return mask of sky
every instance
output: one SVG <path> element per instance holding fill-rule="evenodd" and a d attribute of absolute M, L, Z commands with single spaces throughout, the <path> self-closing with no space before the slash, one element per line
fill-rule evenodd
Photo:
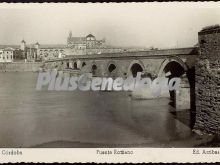
<path fill-rule="evenodd" d="M 117 46 L 132 46 L 166 48 L 175 47 L 189 47 L 195 45 L 197 42 L 198 38 L 197 34 L 203 27 L 215 24 L 220 24 L 220 3 L 207 3 L 123 3 L 93 3 L 81 4 L 77 3 L 59 4 L 0 4 L 0 44 L 19 44 L 23 38 L 28 44 L 39 42 L 41 44 L 66 44 L 66 40 L 70 29 L 75 37 L 85 36 L 90 33 L 96 36 L 97 39 L 106 39 L 107 44 Z"/>

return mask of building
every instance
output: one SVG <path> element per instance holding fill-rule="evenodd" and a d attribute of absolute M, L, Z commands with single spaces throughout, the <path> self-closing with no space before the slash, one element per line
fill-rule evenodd
<path fill-rule="evenodd" d="M 42 45 L 37 42 L 34 44 L 29 44 L 28 46 L 24 40 L 22 40 L 20 46 L 20 48 L 15 50 L 15 55 L 16 59 L 25 59 L 29 62 L 38 61 L 43 61 L 52 59 L 56 58 L 60 58 L 63 57 L 64 47 L 65 49 L 66 45 Z"/>
<path fill-rule="evenodd" d="M 39 51 L 38 55 L 39 59 L 43 61 L 52 59 L 57 58 L 61 58 L 63 57 L 63 53 L 65 49 L 66 46 L 64 45 L 40 45 L 38 51 L 39 49 Z"/>
<path fill-rule="evenodd" d="M 123 52 L 123 49 L 121 48 L 111 46 L 107 45 L 105 39 L 97 40 L 95 36 L 91 34 L 86 35 L 88 36 L 82 37 L 74 37 L 73 38 L 72 33 L 70 30 L 69 35 L 67 38 L 67 45 L 63 53 L 65 56 L 80 55 L 97 54 L 108 53 L 112 53 Z"/>
<path fill-rule="evenodd" d="M 84 37 L 74 37 L 72 36 L 72 32 L 70 32 L 68 37 L 67 38 L 67 45 L 59 44 L 48 45 L 44 45 L 40 44 L 37 42 L 34 44 L 27 44 L 25 40 L 23 39 L 20 44 L 21 45 L 0 45 L 1 54 L 4 54 L 1 59 L 1 62 L 6 61 L 17 61 L 24 60 L 28 62 L 41 61 L 52 60 L 50 59 L 61 58 L 66 57 L 74 55 L 88 55 L 93 54 L 114 53 L 118 53 L 126 51 L 129 51 L 129 49 L 125 49 L 123 48 L 110 46 L 105 43 L 105 39 L 99 40 L 97 40 L 95 36 L 91 34 L 88 35 Z M 13 49 L 13 57 L 7 59 L 7 53 L 5 56 L 5 50 L 9 47 Z M 132 49 L 130 49 L 130 51 L 135 51 Z"/>
<path fill-rule="evenodd" d="M 14 60 L 21 60 L 25 59 L 23 51 L 19 48 L 16 48 L 14 51 Z"/>
<path fill-rule="evenodd" d="M 14 58 L 14 49 L 10 47 L 6 47 L 8 48 L 0 49 L 0 62 L 13 62 Z"/>
<path fill-rule="evenodd" d="M 39 43 L 27 45 L 24 39 L 23 39 L 20 44 L 20 48 L 16 49 L 14 53 L 15 55 L 15 59 L 18 60 L 24 60 L 24 59 L 28 61 L 36 61 L 38 58 L 38 54 L 39 50 L 38 52 Z"/>
<path fill-rule="evenodd" d="M 39 50 L 34 46 L 36 45 L 30 45 L 25 48 L 25 52 L 24 52 L 26 56 L 25 57 L 26 60 L 29 61 L 37 61 L 39 59 L 38 52 Z"/>
<path fill-rule="evenodd" d="M 95 36 L 91 34 L 90 34 L 85 37 L 74 37 L 73 38 L 72 33 L 71 30 L 67 39 L 67 47 L 73 49 L 84 49 L 99 48 L 104 47 L 105 39 L 99 40 L 97 40 Z"/>

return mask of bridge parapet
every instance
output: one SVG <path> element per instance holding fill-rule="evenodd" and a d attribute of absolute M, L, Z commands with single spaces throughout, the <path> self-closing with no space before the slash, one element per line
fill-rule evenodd
<path fill-rule="evenodd" d="M 45 63 L 49 63 L 55 61 L 62 61 L 72 59 L 93 59 L 112 58 L 133 58 L 131 57 L 140 58 L 150 58 L 148 57 L 155 58 L 153 57 L 157 58 L 157 56 L 189 56 L 198 55 L 198 51 L 197 47 L 190 47 L 188 48 L 167 49 L 156 50 L 142 51 L 128 52 L 116 53 L 106 53 L 100 54 L 82 55 L 74 55 L 66 57 L 61 59 L 59 58 L 46 61 L 45 62 Z"/>

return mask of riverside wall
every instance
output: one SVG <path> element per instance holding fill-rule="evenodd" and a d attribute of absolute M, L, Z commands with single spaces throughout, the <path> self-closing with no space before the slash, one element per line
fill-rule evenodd
<path fill-rule="evenodd" d="M 42 63 L 40 62 L 14 62 L 12 63 L 0 63 L 0 72 L 20 72 L 27 71 L 34 72 L 38 71 L 40 66 L 42 66 Z"/>
<path fill-rule="evenodd" d="M 196 66 L 196 118 L 195 129 L 199 130 L 203 132 L 216 134 L 220 134 L 220 27 L 214 27 L 207 29 L 205 29 L 199 32 L 199 40 L 200 54 L 197 61 Z"/>

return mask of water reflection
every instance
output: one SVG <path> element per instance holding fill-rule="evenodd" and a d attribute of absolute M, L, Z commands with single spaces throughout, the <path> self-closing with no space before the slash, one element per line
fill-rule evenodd
<path fill-rule="evenodd" d="M 168 104 L 170 99 L 164 98 L 153 100 L 133 100 L 124 92 L 83 92 L 79 91 L 69 92 L 39 91 L 35 91 L 37 73 L 0 73 L 0 101 L 1 105 L 0 112 L 0 147 L 28 147 L 55 141 L 66 141 L 86 143 L 101 144 L 113 144 L 117 145 L 124 144 L 125 146 L 134 145 L 138 146 L 142 144 L 153 146 L 160 146 L 174 140 L 180 140 L 191 136 L 191 130 L 187 125 L 176 119 L 177 115 L 170 113 L 174 109 Z"/>

